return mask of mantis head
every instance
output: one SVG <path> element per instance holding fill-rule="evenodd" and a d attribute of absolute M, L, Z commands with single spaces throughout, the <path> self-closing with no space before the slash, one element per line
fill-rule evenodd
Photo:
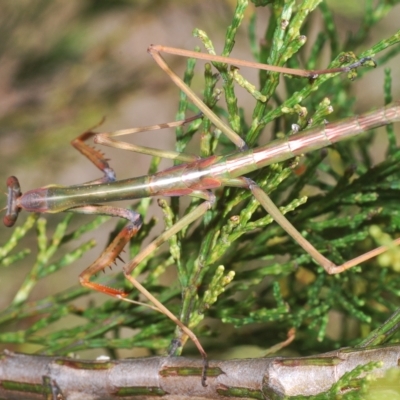
<path fill-rule="evenodd" d="M 8 195 L 7 210 L 6 214 L 3 219 L 4 226 L 10 227 L 14 225 L 16 221 L 21 208 L 18 204 L 18 200 L 22 195 L 19 182 L 17 178 L 11 175 L 6 182 L 8 189 Z"/>

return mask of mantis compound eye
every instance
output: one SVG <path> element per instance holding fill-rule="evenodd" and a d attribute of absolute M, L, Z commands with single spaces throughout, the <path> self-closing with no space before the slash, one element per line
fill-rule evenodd
<path fill-rule="evenodd" d="M 4 226 L 10 227 L 14 225 L 16 221 L 21 208 L 18 206 L 17 201 L 22 194 L 20 189 L 20 185 L 18 180 L 15 176 L 10 176 L 6 182 L 8 189 L 8 197 L 7 210 L 6 214 L 3 219 Z"/>

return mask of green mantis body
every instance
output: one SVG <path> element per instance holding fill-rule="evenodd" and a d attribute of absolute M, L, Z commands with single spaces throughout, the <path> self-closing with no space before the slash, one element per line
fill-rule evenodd
<path fill-rule="evenodd" d="M 104 159 L 97 159 L 94 152 L 90 157 L 94 162 L 99 161 L 105 164 L 101 169 L 106 173 L 100 183 L 96 182 L 68 187 L 55 185 L 31 190 L 20 196 L 19 191 L 19 185 L 16 178 L 10 177 L 8 182 L 10 205 L 4 220 L 5 226 L 12 226 L 15 221 L 20 210 L 42 213 L 57 213 L 67 211 L 74 212 L 75 209 L 93 204 L 115 201 L 129 200 L 153 196 L 181 196 L 185 195 L 201 197 L 200 193 L 204 192 L 204 198 L 208 196 L 205 191 L 223 186 L 232 186 L 250 189 L 252 183 L 242 176 L 276 162 L 281 162 L 299 155 L 322 148 L 352 137 L 371 129 L 400 120 L 400 102 L 395 102 L 378 110 L 330 124 L 323 127 L 307 130 L 282 139 L 278 139 L 258 148 L 235 153 L 223 156 L 213 156 L 178 165 L 155 174 L 121 180 L 116 180 L 112 171 Z M 79 142 L 79 146 L 86 147 L 82 142 L 83 134 L 75 143 Z M 92 132 L 85 132 L 84 136 L 91 136 Z"/>

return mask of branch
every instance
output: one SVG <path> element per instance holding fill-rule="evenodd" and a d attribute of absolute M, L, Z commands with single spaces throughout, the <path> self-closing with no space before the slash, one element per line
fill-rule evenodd
<path fill-rule="evenodd" d="M 0 397 L 8 399 L 100 399 L 119 399 L 123 398 L 150 399 L 156 397 L 168 399 L 214 399 L 223 397 L 268 399 L 302 395 L 307 396 L 316 395 L 327 391 L 336 384 L 336 393 L 342 393 L 350 389 L 359 389 L 360 377 L 366 377 L 366 371 L 375 367 L 371 373 L 373 377 L 381 377 L 390 368 L 398 368 L 400 357 L 400 344 L 359 350 L 347 348 L 310 357 L 288 358 L 278 357 L 224 361 L 211 361 L 207 374 L 207 387 L 201 386 L 202 361 L 180 357 L 157 357 L 136 359 L 85 361 L 68 358 L 26 355 L 5 351 L 0 360 Z"/>

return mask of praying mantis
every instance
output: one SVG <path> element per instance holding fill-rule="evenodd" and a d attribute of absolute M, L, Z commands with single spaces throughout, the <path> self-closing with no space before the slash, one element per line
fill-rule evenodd
<path fill-rule="evenodd" d="M 264 167 L 347 139 L 371 129 L 400 120 L 400 102 L 395 102 L 377 110 L 320 127 L 300 132 L 283 139 L 277 139 L 264 146 L 248 149 L 244 140 L 205 105 L 196 95 L 169 67 L 161 56 L 162 52 L 243 66 L 258 68 L 301 76 L 313 80 L 321 74 L 347 72 L 372 61 L 368 58 L 362 59 L 348 66 L 334 69 L 314 71 L 294 70 L 229 58 L 209 55 L 152 44 L 148 50 L 159 66 L 204 115 L 236 145 L 238 151 L 231 154 L 220 156 L 213 155 L 205 158 L 169 151 L 163 151 L 136 146 L 113 139 L 120 136 L 169 127 L 179 126 L 200 117 L 196 116 L 177 122 L 105 133 L 95 133 L 93 128 L 86 131 L 73 141 L 72 145 L 102 171 L 105 176 L 94 181 L 67 187 L 52 185 L 34 189 L 22 194 L 18 179 L 12 176 L 7 179 L 8 195 L 7 211 L 2 222 L 9 227 L 14 225 L 21 210 L 40 213 L 51 213 L 68 212 L 93 215 L 107 215 L 128 220 L 128 224 L 124 227 L 97 260 L 80 274 L 80 282 L 83 286 L 119 299 L 134 303 L 124 291 L 97 283 L 90 280 L 93 275 L 104 269 L 117 259 L 127 243 L 141 229 L 142 221 L 140 214 L 132 210 L 111 206 L 102 205 L 101 203 L 154 196 L 188 196 L 205 200 L 143 249 L 128 263 L 123 267 L 124 276 L 153 304 L 152 308 L 164 314 L 177 324 L 195 344 L 204 360 L 202 382 L 205 386 L 207 355 L 195 334 L 138 282 L 131 274 L 135 267 L 173 236 L 205 214 L 215 204 L 215 196 L 211 190 L 225 186 L 248 189 L 259 203 L 286 232 L 329 274 L 340 273 L 384 252 L 392 246 L 400 244 L 400 239 L 394 240 L 391 245 L 382 246 L 340 265 L 336 265 L 318 251 L 283 215 L 265 192 L 252 180 L 244 175 Z M 151 175 L 117 181 L 113 170 L 100 152 L 85 144 L 89 138 L 94 138 L 95 143 L 130 151 L 173 159 L 182 163 Z"/>

